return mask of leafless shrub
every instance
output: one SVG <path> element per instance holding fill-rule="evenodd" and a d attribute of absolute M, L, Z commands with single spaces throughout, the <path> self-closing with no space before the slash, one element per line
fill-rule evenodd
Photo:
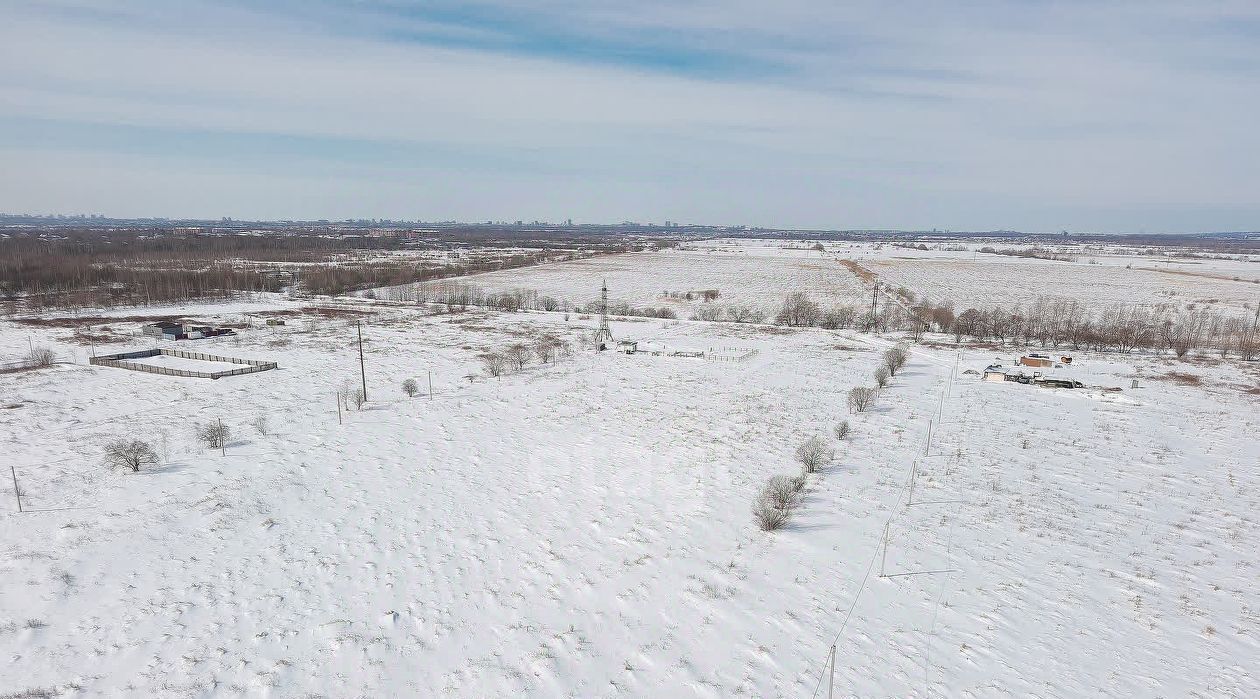
<path fill-rule="evenodd" d="M 815 436 L 807 440 L 796 449 L 796 459 L 802 464 L 804 473 L 812 473 L 822 466 L 834 459 L 834 452 L 822 438 Z"/>
<path fill-rule="evenodd" d="M 408 378 L 402 382 L 402 391 L 409 397 L 413 397 L 418 394 L 419 388 L 415 379 Z"/>
<path fill-rule="evenodd" d="M 111 467 L 124 469 L 133 472 L 139 472 L 143 467 L 156 465 L 159 460 L 158 455 L 148 443 L 140 440 L 123 440 L 110 441 L 105 447 L 104 458 L 106 464 Z"/>
<path fill-rule="evenodd" d="M 872 405 L 876 395 L 877 389 L 870 387 L 854 387 L 848 394 L 847 402 L 849 408 L 852 413 L 859 413 L 863 412 Z"/>
<path fill-rule="evenodd" d="M 506 360 L 501 354 L 495 353 L 488 353 L 481 356 L 483 367 L 487 374 L 492 377 L 498 377 L 503 374 L 506 366 Z"/>
<path fill-rule="evenodd" d="M 884 367 L 886 367 L 890 375 L 895 376 L 898 371 L 906 364 L 909 355 L 906 350 L 900 347 L 893 347 L 885 351 L 883 355 Z"/>
<path fill-rule="evenodd" d="M 798 494 L 803 486 L 803 479 L 800 480 L 800 488 L 795 477 L 784 475 L 777 475 L 770 478 L 761 490 L 761 497 L 780 509 L 789 509 L 796 504 Z"/>
<path fill-rule="evenodd" d="M 270 433 L 269 424 L 269 417 L 265 414 L 259 414 L 251 420 L 250 424 L 257 432 L 261 436 L 266 436 Z"/>
<path fill-rule="evenodd" d="M 197 439 L 205 444 L 207 448 L 218 449 L 225 447 L 227 442 L 230 437 L 230 429 L 219 420 L 214 420 L 195 427 L 195 434 Z"/>
<path fill-rule="evenodd" d="M 850 436 L 851 432 L 851 427 L 848 421 L 846 420 L 837 424 L 834 428 L 834 433 L 838 441 L 839 440 L 843 440 Z"/>
<path fill-rule="evenodd" d="M 55 362 L 56 356 L 54 352 L 50 348 L 44 347 L 36 347 L 31 349 L 27 355 L 27 361 L 31 366 L 38 367 L 46 367 L 51 365 Z"/>
<path fill-rule="evenodd" d="M 888 383 L 891 376 L 891 371 L 886 367 L 888 366 L 880 365 L 876 370 L 873 377 L 878 388 L 884 388 Z"/>
<path fill-rule="evenodd" d="M 754 520 L 762 531 L 774 531 L 784 526 L 790 518 L 790 510 L 776 507 L 770 502 L 763 498 L 759 494 L 753 505 L 752 509 Z"/>
<path fill-rule="evenodd" d="M 362 410 L 364 407 L 367 401 L 366 395 L 362 387 L 352 388 L 350 392 L 350 399 L 357 410 Z"/>

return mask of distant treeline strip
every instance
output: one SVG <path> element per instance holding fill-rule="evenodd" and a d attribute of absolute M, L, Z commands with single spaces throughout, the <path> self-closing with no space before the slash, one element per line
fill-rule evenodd
<path fill-rule="evenodd" d="M 316 295 L 335 295 L 357 290 L 529 265 L 589 255 L 627 251 L 634 248 L 624 243 L 551 245 L 537 240 L 538 246 L 522 252 L 510 241 L 502 241 L 503 254 L 420 267 L 416 259 L 372 259 L 347 262 L 343 260 L 363 251 L 424 249 L 425 242 L 395 237 L 343 236 L 328 232 L 265 234 L 198 235 L 175 231 L 71 231 L 58 231 L 51 240 L 46 233 L 10 232 L 0 239 L 0 301 L 8 312 L 137 305 L 230 297 L 243 292 L 281 291 L 293 279 L 274 272 L 290 262 L 298 272 L 299 291 Z M 440 248 L 447 244 L 437 241 L 432 246 Z"/>

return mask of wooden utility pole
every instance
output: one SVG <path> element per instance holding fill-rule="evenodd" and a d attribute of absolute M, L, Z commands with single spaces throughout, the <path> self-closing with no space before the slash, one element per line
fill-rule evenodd
<path fill-rule="evenodd" d="M 889 524 L 886 522 L 883 534 L 883 544 L 881 556 L 881 564 L 879 577 L 883 578 L 886 577 L 885 572 L 886 557 L 888 544 L 889 530 Z"/>
<path fill-rule="evenodd" d="M 433 399 L 432 376 L 431 370 L 427 371 L 428 376 L 428 380 L 429 396 L 431 400 Z"/>
<path fill-rule="evenodd" d="M 366 380 L 361 328 L 361 322 L 356 320 L 356 326 L 358 334 L 359 355 L 361 368 L 361 376 L 363 399 L 366 403 L 367 399 Z"/>
<path fill-rule="evenodd" d="M 16 477 L 15 467 L 11 463 L 11 473 L 13 482 L 15 498 L 17 502 L 19 513 L 23 512 L 23 508 L 22 504 L 20 491 Z"/>
<path fill-rule="evenodd" d="M 339 425 L 343 424 L 342 422 L 341 395 L 338 393 L 334 393 L 335 401 L 337 406 L 337 410 Z"/>
<path fill-rule="evenodd" d="M 218 419 L 219 431 L 219 436 L 221 447 L 221 456 L 226 456 L 226 441 L 227 435 L 224 429 L 221 418 Z"/>

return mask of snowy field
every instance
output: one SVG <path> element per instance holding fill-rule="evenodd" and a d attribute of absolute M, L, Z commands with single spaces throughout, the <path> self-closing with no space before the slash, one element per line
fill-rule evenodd
<path fill-rule="evenodd" d="M 670 293 L 718 289 L 717 305 L 733 304 L 758 309 L 772 316 L 788 292 L 803 291 L 824 306 L 849 305 L 864 307 L 870 300 L 871 286 L 841 264 L 842 260 L 855 262 L 893 288 L 905 286 L 920 298 L 936 301 L 952 300 L 959 309 L 1032 303 L 1036 298 L 1077 299 L 1098 310 L 1119 303 L 1171 310 L 1208 309 L 1235 316 L 1250 316 L 1260 298 L 1260 262 L 1244 255 L 1241 259 L 1176 258 L 1162 255 L 1118 254 L 1121 249 L 1061 246 L 1060 253 L 1080 255 L 1075 263 L 979 253 L 980 243 L 967 243 L 967 250 L 914 250 L 881 243 L 826 241 L 824 253 L 813 249 L 813 242 L 718 239 L 685 243 L 680 249 L 620 254 L 470 275 L 459 279 L 495 293 L 524 288 L 571 303 L 585 304 L 597 299 L 601 282 L 607 281 L 612 302 L 623 301 L 637 307 L 670 307 L 683 319 L 706 302 L 673 298 Z M 1021 246 L 985 243 L 1000 248 Z"/>
<path fill-rule="evenodd" d="M 968 251 L 931 250 L 923 251 L 873 244 L 829 244 L 827 252 L 856 261 L 894 287 L 905 286 L 920 297 L 936 301 L 953 300 L 958 308 L 1027 305 L 1036 298 L 1075 299 L 1095 308 L 1118 303 L 1170 309 L 1210 309 L 1229 315 L 1250 316 L 1260 298 L 1260 261 L 1244 255 L 1242 259 L 1198 259 L 1143 255 L 1100 254 L 1100 250 L 1062 246 L 1057 252 L 1080 256 L 1073 262 L 1025 258 L 976 252 L 974 242 Z M 1022 247 L 991 243 L 995 248 Z"/>
<path fill-rule="evenodd" d="M 1073 391 L 984 383 L 964 372 L 1013 355 L 921 346 L 868 413 L 847 416 L 843 396 L 869 379 L 891 337 L 656 320 L 613 324 L 614 334 L 669 347 L 759 349 L 743 363 L 590 352 L 495 379 L 484 378 L 477 354 L 550 332 L 576 341 L 594 323 L 544 313 L 439 315 L 380 303 L 318 313 L 278 299 L 288 324 L 195 343 L 199 351 L 277 361 L 281 369 L 211 382 L 84 366 L 87 347 L 71 344 L 72 330 L 0 322 L 0 353 L 17 355 L 33 342 L 78 362 L 0 376 L 0 445 L 25 491 L 23 514 L 0 492 L 0 694 L 45 688 L 53 696 L 812 696 L 830 644 L 837 641 L 836 689 L 841 696 L 1245 697 L 1260 694 L 1259 655 L 1260 376 L 1253 365 L 1078 354 L 1075 376 L 1097 388 Z M 796 472 L 793 450 L 811 435 L 828 435 L 838 459 L 811 478 L 791 524 L 772 534 L 755 528 L 748 507 L 767 476 Z M 167 455 L 164 465 L 134 476 L 108 470 L 99 462 L 102 443 L 120 437 L 149 439 Z M 364 322 L 369 404 L 339 417 L 333 393 L 358 375 L 355 318 Z M 266 309 L 258 302 L 157 310 L 222 322 Z M 193 426 L 221 418 L 234 432 L 224 456 L 194 442 Z M 687 279 L 688 254 L 660 252 L 665 278 Z M 829 436 L 842 418 L 855 428 L 845 443 Z M 423 395 L 408 399 L 398 385 L 417 378 Z M 124 337 L 140 323 L 120 320 L 112 328 Z M 803 251 L 799 263 L 831 268 Z M 139 348 L 124 341 L 96 352 Z M 918 460 L 913 499 L 906 484 Z M 250 426 L 267 415 L 266 435 Z M 792 256 L 770 256 L 791 270 Z"/>
<path fill-rule="evenodd" d="M 1111 265 L 1033 260 L 1005 257 L 1003 261 L 877 260 L 866 267 L 894 286 L 905 286 L 925 298 L 954 301 L 958 308 L 1027 304 L 1039 297 L 1054 299 L 1078 299 L 1097 307 L 1120 303 L 1173 309 L 1206 308 L 1233 315 L 1247 315 L 1260 297 L 1260 284 L 1223 278 L 1205 277 L 1197 270 L 1193 273 L 1165 266 L 1140 268 L 1135 264 L 1133 268 Z"/>
<path fill-rule="evenodd" d="M 749 244 L 690 246 L 698 249 L 628 253 L 472 275 L 460 279 L 495 292 L 524 288 L 582 305 L 598 298 L 601 282 L 608 281 L 610 301 L 623 301 L 637 307 L 671 307 L 683 318 L 704 301 L 670 298 L 669 293 L 716 289 L 721 294 L 714 303 L 744 306 L 774 313 L 786 292 L 806 291 L 825 305 L 862 303 L 870 291 L 832 256 L 806 249 L 783 249 L 753 241 Z"/>

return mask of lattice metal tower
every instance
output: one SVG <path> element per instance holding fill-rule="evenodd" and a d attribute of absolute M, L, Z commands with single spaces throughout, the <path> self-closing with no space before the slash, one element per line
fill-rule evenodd
<path fill-rule="evenodd" d="M 601 295 L 599 307 L 600 315 L 600 325 L 595 337 L 595 342 L 597 349 L 602 350 L 607 348 L 613 341 L 613 336 L 609 326 L 607 313 L 608 309 L 608 288 L 604 279 L 601 290 Z"/>

